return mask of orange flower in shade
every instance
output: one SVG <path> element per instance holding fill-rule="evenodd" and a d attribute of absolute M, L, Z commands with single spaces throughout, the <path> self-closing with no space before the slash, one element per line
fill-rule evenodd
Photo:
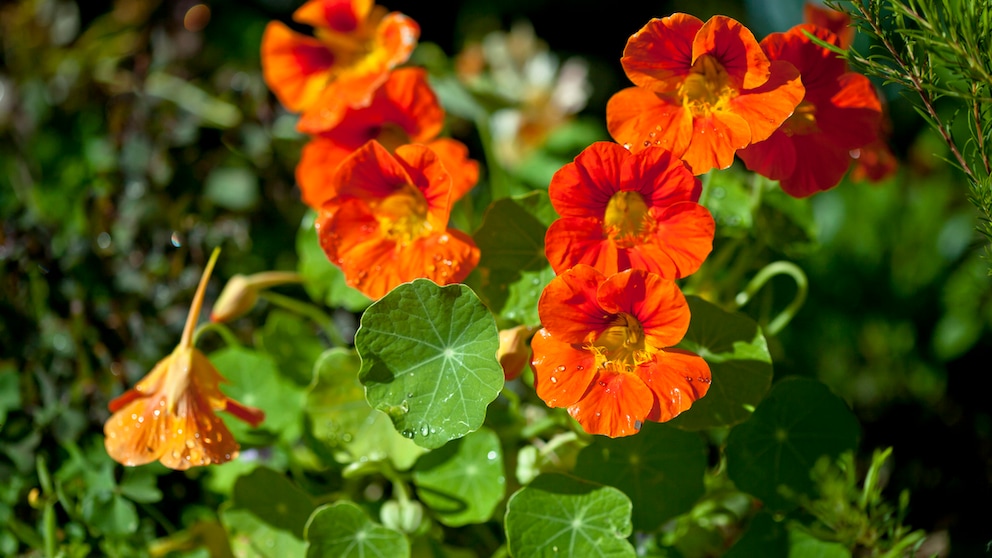
<path fill-rule="evenodd" d="M 560 273 L 578 264 L 587 264 L 608 275 L 631 268 L 647 270 L 669 279 L 681 278 L 696 271 L 711 250 L 715 227 L 714 220 L 707 209 L 697 203 L 701 192 L 701 183 L 682 162 L 665 149 L 647 149 L 634 154 L 616 143 L 598 142 L 588 147 L 555 174 L 549 186 L 550 200 L 561 218 L 552 223 L 547 232 L 545 242 L 546 255 L 556 273 Z"/>
<path fill-rule="evenodd" d="M 309 0 L 293 13 L 293 20 L 314 27 L 315 38 L 297 33 L 281 22 L 270 22 L 264 32 L 261 44 L 261 60 L 264 79 L 281 103 L 290 111 L 303 113 L 298 125 L 302 132 L 317 133 L 336 125 L 347 108 L 368 106 L 374 91 L 386 80 L 390 70 L 408 59 L 419 38 L 419 26 L 411 18 L 396 12 L 389 13 L 369 0 Z"/>
<path fill-rule="evenodd" d="M 261 410 L 245 406 L 225 396 L 218 387 L 224 379 L 201 352 L 193 347 L 193 332 L 202 307 L 206 286 L 219 252 L 215 250 L 200 280 L 179 344 L 171 354 L 157 363 L 151 372 L 125 393 L 110 402 L 109 409 L 113 414 L 104 426 L 106 450 L 113 459 L 127 466 L 135 466 L 158 460 L 168 468 L 183 470 L 196 466 L 227 462 L 237 456 L 239 447 L 229 430 L 214 411 L 224 410 L 256 427 L 265 416 Z"/>
<path fill-rule="evenodd" d="M 437 137 L 443 128 L 445 114 L 427 80 L 427 72 L 419 68 L 403 68 L 391 72 L 387 80 L 375 93 L 369 106 L 345 111 L 339 124 L 315 137 L 304 146 L 296 174 L 304 202 L 317 209 L 326 201 L 334 197 L 335 193 L 330 187 L 331 179 L 341 161 L 368 141 L 374 139 L 390 151 L 403 144 L 423 143 L 432 149 L 441 159 L 453 179 L 454 201 L 469 191 L 478 182 L 479 164 L 468 158 L 468 149 L 462 143 L 452 139 Z"/>
<path fill-rule="evenodd" d="M 532 339 L 534 382 L 538 395 L 551 407 L 565 407 L 587 432 L 615 437 L 635 434 L 645 420 L 661 422 L 674 418 L 707 393 L 711 380 L 710 368 L 702 358 L 688 351 L 669 348 L 681 341 L 689 325 L 690 315 L 686 300 L 674 282 L 642 270 L 628 270 L 608 277 L 588 266 L 579 265 L 554 278 L 542 294 L 538 307 L 543 327 Z"/>
<path fill-rule="evenodd" d="M 854 40 L 855 32 L 850 16 L 844 12 L 832 9 L 812 1 L 807 1 L 804 5 L 804 21 L 830 31 L 837 35 L 840 47 L 846 49 L 850 47 Z"/>
<path fill-rule="evenodd" d="M 836 186 L 850 167 L 852 151 L 876 140 L 880 124 L 881 106 L 873 85 L 865 76 L 847 71 L 846 62 L 829 50 L 814 43 L 803 31 L 834 45 L 840 44 L 837 36 L 828 30 L 809 24 L 794 27 L 786 33 L 773 33 L 761 42 L 771 60 L 786 60 L 799 68 L 806 88 L 805 97 L 793 115 L 765 141 L 751 145 L 738 153 L 749 169 L 774 180 L 779 180 L 784 191 L 795 197 L 805 197 Z"/>
<path fill-rule="evenodd" d="M 323 206 L 316 222 L 320 243 L 330 261 L 341 268 L 348 284 L 374 299 L 380 298 L 397 285 L 423 277 L 442 285 L 462 281 L 478 263 L 480 253 L 469 235 L 448 227 L 452 180 L 440 158 L 429 147 L 414 144 L 399 146 L 393 154 L 373 139 L 340 163 L 330 185 L 336 195 Z"/>
<path fill-rule="evenodd" d="M 637 86 L 619 91 L 607 103 L 607 127 L 613 139 L 635 152 L 652 146 L 666 148 L 682 158 L 696 175 L 703 174 L 713 168 L 726 168 L 731 165 L 736 151 L 754 142 L 764 140 L 791 115 L 803 96 L 803 87 L 796 69 L 784 61 L 769 61 L 751 32 L 734 19 L 716 15 L 705 23 L 690 15 L 678 13 L 662 19 L 653 19 L 628 40 L 621 62 L 627 75 Z"/>

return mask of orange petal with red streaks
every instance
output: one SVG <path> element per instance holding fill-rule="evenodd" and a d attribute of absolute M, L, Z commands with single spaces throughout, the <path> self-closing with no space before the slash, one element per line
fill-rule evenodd
<path fill-rule="evenodd" d="M 298 112 L 306 109 L 316 103 L 330 79 L 336 59 L 335 55 L 322 43 L 318 40 L 296 33 L 280 22 L 270 22 L 264 31 L 261 43 L 261 57 L 263 76 L 269 87 L 284 106 L 291 111 Z"/>

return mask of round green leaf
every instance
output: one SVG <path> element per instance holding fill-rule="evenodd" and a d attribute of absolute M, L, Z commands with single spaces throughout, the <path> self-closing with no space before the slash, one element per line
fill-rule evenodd
<path fill-rule="evenodd" d="M 484 421 L 487 405 L 495 399 L 503 385 L 503 370 L 496 357 L 498 346 L 498 332 L 492 315 L 469 288 L 463 285 L 439 286 L 426 279 L 418 279 L 410 283 L 402 284 L 368 308 L 362 317 L 355 343 L 362 360 L 359 378 L 366 389 L 366 397 L 371 405 L 389 415 L 396 429 L 422 447 L 433 449 L 479 428 Z"/>
<path fill-rule="evenodd" d="M 297 314 L 282 310 L 271 310 L 266 317 L 264 327 L 255 333 L 255 346 L 270 356 L 276 363 L 281 374 L 302 386 L 306 386 L 311 382 L 314 364 L 325 348 L 324 344 L 315 333 L 313 324 Z"/>
<path fill-rule="evenodd" d="M 856 448 L 860 432 L 859 423 L 844 401 L 835 395 L 822 383 L 807 378 L 791 377 L 779 381 L 755 411 L 749 420 L 733 428 L 728 435 L 725 453 L 729 478 L 742 490 L 762 500 L 767 508 L 774 510 L 788 510 L 796 506 L 786 492 L 791 492 L 815 497 L 815 487 L 809 473 L 819 457 L 826 455 L 834 458 L 843 452 Z"/>
<path fill-rule="evenodd" d="M 743 535 L 725 554 L 724 558 L 748 558 L 759 556 L 770 558 L 785 558 L 789 556 L 789 547 L 788 534 L 784 525 L 776 521 L 771 514 L 765 511 L 761 511 L 751 520 Z"/>
<path fill-rule="evenodd" d="M 543 474 L 534 479 L 530 484 L 513 494 L 508 501 L 505 523 L 509 554 L 515 558 L 543 557 L 610 558 L 632 558 L 637 554 L 626 538 L 632 533 L 631 516 L 631 502 L 621 491 L 608 486 L 601 486 L 558 474 Z"/>
<path fill-rule="evenodd" d="M 249 558 L 280 558 L 304 555 L 306 544 L 299 536 L 271 526 L 247 510 L 232 508 L 223 508 L 220 513 L 222 522 L 228 533 L 227 538 L 230 542 L 231 550 L 235 556 Z"/>
<path fill-rule="evenodd" d="M 752 410 L 762 399 L 768 390 L 773 376 L 772 364 L 766 341 L 758 325 L 744 314 L 729 313 L 698 297 L 688 296 L 691 318 L 689 329 L 679 346 L 702 356 L 710 366 L 712 382 L 706 395 L 669 423 L 681 428 L 697 430 L 736 424 L 748 419 Z"/>
<path fill-rule="evenodd" d="M 272 358 L 264 353 L 241 347 L 227 347 L 211 354 L 209 359 L 216 368 L 229 382 L 221 385 L 224 393 L 242 404 L 259 408 L 265 412 L 265 420 L 259 427 L 274 432 L 285 432 L 287 428 L 299 425 L 305 390 L 280 374 Z M 246 430 L 244 423 L 234 420 L 226 421 L 235 436 Z"/>
<path fill-rule="evenodd" d="M 314 382 L 307 396 L 305 412 L 311 422 L 313 436 L 335 449 L 335 459 L 344 463 L 359 461 L 379 461 L 389 458 L 397 470 L 408 470 L 425 450 L 397 432 L 385 414 L 370 407 L 365 397 L 365 391 L 357 377 L 362 362 L 354 351 L 335 347 L 324 352 L 318 360 L 314 368 Z"/>
<path fill-rule="evenodd" d="M 375 557 L 402 558 L 410 556 L 410 544 L 402 533 L 385 527 L 372 521 L 359 506 L 351 502 L 344 501 L 318 507 L 310 517 L 305 530 L 306 539 L 310 544 L 306 558 L 360 558 Z"/>
<path fill-rule="evenodd" d="M 705 491 L 704 478 L 707 466 L 707 447 L 702 437 L 696 433 L 683 431 L 666 424 L 646 423 L 636 436 L 612 439 L 599 437 L 579 453 L 574 473 L 582 478 L 618 488 L 629 497 L 633 505 L 633 526 L 639 530 L 652 532 L 665 521 L 689 511 Z"/>
<path fill-rule="evenodd" d="M 267 467 L 261 466 L 235 481 L 232 497 L 235 506 L 249 511 L 273 527 L 287 531 L 301 538 L 308 519 L 315 506 L 309 495 L 284 475 Z"/>
<path fill-rule="evenodd" d="M 505 477 L 500 440 L 493 431 L 484 428 L 452 442 L 421 457 L 414 468 L 413 478 L 420 500 L 434 511 L 441 522 L 447 525 L 456 527 L 471 523 L 481 523 L 488 520 L 505 493 Z"/>

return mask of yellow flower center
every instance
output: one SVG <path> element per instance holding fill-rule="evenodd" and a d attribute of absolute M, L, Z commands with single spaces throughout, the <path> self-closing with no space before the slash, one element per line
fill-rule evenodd
<path fill-rule="evenodd" d="M 595 353 L 596 368 L 617 372 L 633 372 L 634 368 L 653 359 L 655 349 L 645 344 L 643 328 L 636 318 L 626 313 L 622 312 L 616 315 L 610 326 L 605 329 L 587 348 Z"/>
<path fill-rule="evenodd" d="M 430 233 L 434 229 L 428 219 L 428 204 L 422 193 L 413 186 L 408 184 L 404 184 L 394 192 L 374 205 L 373 210 L 382 229 L 387 237 L 400 243 L 405 244 Z"/>
<path fill-rule="evenodd" d="M 679 88 L 678 94 L 684 107 L 690 111 L 694 117 L 705 117 L 716 111 L 724 110 L 725 106 L 737 93 L 736 89 L 729 84 L 729 77 L 724 67 L 712 55 L 704 54 L 696 60 L 691 69 L 690 74 Z"/>
<path fill-rule="evenodd" d="M 816 121 L 816 108 L 814 104 L 804 100 L 798 105 L 793 113 L 782 126 L 782 131 L 789 136 L 811 134 L 819 131 Z"/>
<path fill-rule="evenodd" d="M 648 212 L 648 207 L 642 195 L 635 191 L 621 191 L 614 194 L 609 201 L 605 212 L 603 224 L 604 234 L 622 248 L 629 248 L 637 244 L 642 237 L 652 232 L 654 223 Z"/>
<path fill-rule="evenodd" d="M 391 152 L 394 152 L 397 147 L 411 143 L 409 136 L 401 126 L 391 123 L 386 123 L 377 130 L 373 130 L 372 138 L 379 142 L 384 147 Z"/>

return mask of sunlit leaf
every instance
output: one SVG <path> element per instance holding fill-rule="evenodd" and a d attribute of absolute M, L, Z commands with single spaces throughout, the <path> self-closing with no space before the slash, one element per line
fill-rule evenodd
<path fill-rule="evenodd" d="M 317 508 L 311 516 L 306 527 L 306 539 L 310 544 L 306 554 L 307 558 L 362 558 L 375 557 L 402 558 L 410 556 L 410 544 L 402 533 L 385 527 L 372 521 L 360 507 L 353 503 L 343 501 Z"/>
<path fill-rule="evenodd" d="M 238 479 L 235 484 L 232 496 L 235 507 L 247 510 L 271 526 L 291 533 L 303 539 L 304 528 L 311 513 L 316 507 L 309 495 L 284 475 L 266 467 L 258 467 L 248 474 Z"/>
<path fill-rule="evenodd" d="M 222 384 L 222 389 L 228 396 L 245 405 L 259 408 L 265 412 L 265 419 L 260 428 L 279 433 L 291 427 L 298 428 L 304 399 L 304 390 L 280 374 L 273 360 L 267 354 L 241 347 L 227 347 L 209 355 L 210 361 L 229 382 Z M 226 420 L 235 435 L 246 427 L 240 421 Z"/>
<path fill-rule="evenodd" d="M 679 427 L 695 430 L 736 424 L 748 419 L 751 411 L 762 399 L 771 385 L 773 373 L 771 360 L 766 341 L 758 325 L 748 317 L 740 313 L 729 313 L 698 297 L 688 296 L 691 318 L 690 326 L 680 346 L 701 355 L 711 367 L 712 382 L 706 395 L 670 423 Z"/>
<path fill-rule="evenodd" d="M 421 457 L 414 468 L 413 478 L 419 498 L 436 513 L 439 520 L 446 525 L 453 526 L 484 522 L 490 518 L 496 506 L 503 498 L 505 490 L 505 480 L 501 446 L 498 436 L 491 430 L 484 428 L 451 442 Z"/>
<path fill-rule="evenodd" d="M 846 451 L 856 449 L 861 426 L 844 401 L 832 393 L 826 385 L 814 380 L 796 377 L 789 377 L 778 382 L 747 421 L 734 427 L 729 433 L 725 451 L 728 475 L 738 488 L 762 500 L 766 507 L 773 510 L 788 510 L 795 506 L 794 499 L 789 497 L 789 492 L 815 497 L 816 487 L 810 477 L 810 472 L 817 459 L 824 455 L 835 457 Z"/>
<path fill-rule="evenodd" d="M 505 523 L 509 553 L 515 558 L 571 556 L 587 558 L 633 558 L 636 554 L 627 538 L 631 533 L 631 502 L 620 490 L 607 486 L 601 486 L 558 474 L 543 474 L 534 479 L 530 484 L 513 494 L 508 501 Z"/>
<path fill-rule="evenodd" d="M 707 466 L 707 447 L 700 434 L 683 431 L 666 424 L 646 423 L 637 435 L 615 439 L 598 437 L 580 452 L 574 472 L 584 479 L 618 488 L 630 498 L 633 506 L 632 524 L 639 530 L 653 531 L 665 521 L 690 510 L 704 492 L 704 476 Z"/>
<path fill-rule="evenodd" d="M 396 431 L 386 414 L 371 408 L 365 396 L 365 390 L 357 378 L 362 361 L 354 351 L 341 348 L 327 350 L 315 364 L 315 378 L 306 400 L 306 413 L 310 418 L 314 437 L 336 449 L 335 458 L 343 462 L 349 462 L 362 460 L 375 461 L 390 459 L 394 467 L 400 470 L 408 469 L 425 450 Z"/>
<path fill-rule="evenodd" d="M 369 403 L 389 416 L 397 430 L 423 447 L 436 448 L 479 428 L 484 420 L 487 406 L 495 399 L 503 385 L 503 371 L 496 357 L 498 334 L 493 317 L 471 289 L 463 285 L 440 287 L 427 279 L 418 279 L 413 282 L 400 285 L 367 309 L 362 318 L 355 342 L 362 361 L 359 379 L 365 387 Z"/>
<path fill-rule="evenodd" d="M 790 558 L 851 558 L 852 553 L 849 548 L 840 542 L 823 540 L 815 536 L 798 524 L 790 523 L 788 527 L 788 535 L 789 551 L 787 555 Z"/>
<path fill-rule="evenodd" d="M 230 534 L 230 544 L 235 556 L 246 558 L 278 558 L 304 556 L 306 544 L 300 537 L 282 529 L 276 528 L 265 522 L 249 511 L 235 508 L 229 508 L 221 510 L 221 519 Z"/>

